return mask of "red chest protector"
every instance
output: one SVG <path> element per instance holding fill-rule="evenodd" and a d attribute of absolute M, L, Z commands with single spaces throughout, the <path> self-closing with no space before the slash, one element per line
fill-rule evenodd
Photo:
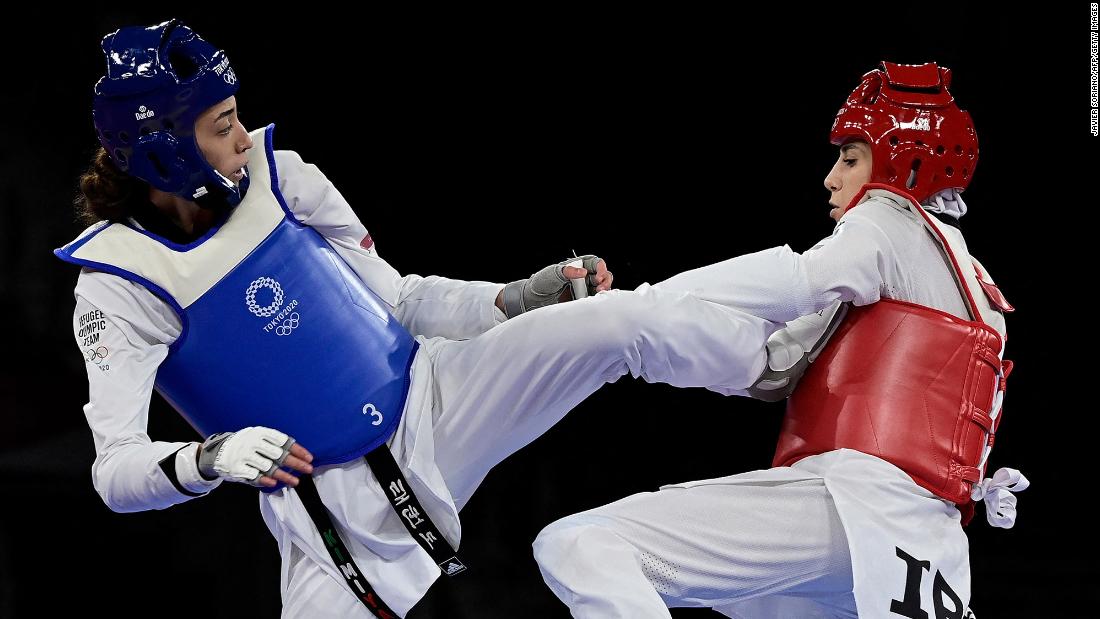
<path fill-rule="evenodd" d="M 938 496 L 962 506 L 970 502 L 971 484 L 981 480 L 985 445 L 991 445 L 1001 416 L 991 417 L 1013 363 L 998 358 L 1003 345 L 1001 334 L 983 321 L 950 246 L 936 226 L 926 221 L 945 249 L 976 321 L 965 320 L 934 308 L 893 300 L 851 308 L 817 359 L 808 368 L 790 398 L 772 466 L 788 466 L 805 457 L 845 448 L 873 455 L 900 467 L 919 485 Z M 1013 311 L 994 286 L 980 272 L 977 279 L 991 306 L 1004 311 Z"/>

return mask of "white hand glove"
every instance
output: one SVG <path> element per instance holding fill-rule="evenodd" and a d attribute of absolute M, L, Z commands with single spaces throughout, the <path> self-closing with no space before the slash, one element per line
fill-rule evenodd
<path fill-rule="evenodd" d="M 266 427 L 249 427 L 238 431 L 212 435 L 203 443 L 198 456 L 198 470 L 205 479 L 212 480 L 220 477 L 230 481 L 245 483 L 259 487 L 263 485 L 259 481 L 261 476 L 271 477 L 286 459 L 295 440 L 283 433 Z"/>

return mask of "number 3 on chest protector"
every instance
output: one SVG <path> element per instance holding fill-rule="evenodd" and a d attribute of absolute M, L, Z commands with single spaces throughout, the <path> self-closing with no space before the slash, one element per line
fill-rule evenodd
<path fill-rule="evenodd" d="M 369 415 L 373 417 L 372 425 L 377 426 L 381 424 L 383 420 L 383 416 L 381 412 L 377 410 L 373 404 L 368 403 L 363 406 L 362 411 L 364 415 Z"/>

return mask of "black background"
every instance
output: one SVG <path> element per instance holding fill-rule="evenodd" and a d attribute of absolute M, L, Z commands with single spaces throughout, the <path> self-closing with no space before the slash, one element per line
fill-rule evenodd
<path fill-rule="evenodd" d="M 401 272 L 506 282 L 578 251 L 605 256 L 621 289 L 658 281 L 685 269 L 784 243 L 801 252 L 832 230 L 822 180 L 837 155 L 826 138 L 835 112 L 862 75 L 884 59 L 905 63 L 938 62 L 955 70 L 952 92 L 975 119 L 982 150 L 963 225 L 969 244 L 1016 307 L 1007 356 L 1018 362 L 991 466 L 1015 466 L 1030 477 L 1034 486 L 1020 495 L 1018 524 L 1010 531 L 988 528 L 981 513 L 970 528 L 974 610 L 981 617 L 1088 616 L 1097 601 L 1092 529 L 1084 502 L 1091 437 L 1091 245 L 1087 238 L 1096 201 L 1096 139 L 1089 135 L 1088 4 L 1056 8 L 1049 2 L 1037 7 L 956 3 L 901 6 L 842 4 L 808 10 L 784 3 L 723 11 L 560 8 L 430 10 L 422 5 L 400 14 L 271 5 L 252 17 L 244 7 L 56 12 L 7 19 L 3 27 L 0 259 L 0 618 L 105 611 L 115 616 L 278 616 L 278 556 L 258 514 L 254 490 L 230 483 L 208 497 L 160 512 L 118 515 L 105 508 L 90 483 L 93 443 L 80 409 L 87 397 L 84 364 L 70 332 L 76 271 L 49 254 L 79 232 L 68 203 L 96 144 L 90 117 L 91 87 L 103 70 L 97 41 L 112 29 L 180 16 L 203 37 L 226 50 L 241 80 L 240 110 L 247 128 L 277 122 L 276 147 L 293 149 L 320 166 L 357 210 L 385 258 Z M 557 518 L 666 483 L 724 475 L 768 466 L 783 407 L 625 379 L 599 390 L 549 433 L 496 468 L 463 512 L 463 550 L 474 571 L 461 578 L 463 600 L 478 617 L 566 617 L 568 613 L 542 583 L 529 548 L 539 529 Z M 190 440 L 194 432 L 155 396 L 148 431 L 153 440 Z M 674 610 L 674 617 L 705 616 L 711 611 Z"/>

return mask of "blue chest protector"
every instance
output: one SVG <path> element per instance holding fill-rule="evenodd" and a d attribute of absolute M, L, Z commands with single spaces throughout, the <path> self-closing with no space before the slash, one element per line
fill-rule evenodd
<path fill-rule="evenodd" d="M 98 226 L 54 253 L 64 260 L 117 275 L 143 285 L 169 303 L 179 315 L 184 329 L 157 372 L 155 387 L 203 436 L 255 425 L 271 427 L 291 435 L 314 454 L 314 466 L 349 461 L 384 443 L 395 431 L 407 398 L 411 365 L 418 343 L 315 230 L 298 223 L 280 195 L 269 127 L 253 136 L 265 146 L 250 150 L 251 181 L 247 195 L 223 223 L 202 238 L 184 247 L 122 223 Z"/>

